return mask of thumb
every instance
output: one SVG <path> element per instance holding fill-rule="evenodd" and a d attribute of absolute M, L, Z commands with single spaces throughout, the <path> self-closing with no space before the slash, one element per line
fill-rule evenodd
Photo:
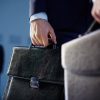
<path fill-rule="evenodd" d="M 57 44 L 56 36 L 54 31 L 52 30 L 50 30 L 49 34 L 52 41 L 56 44 Z"/>

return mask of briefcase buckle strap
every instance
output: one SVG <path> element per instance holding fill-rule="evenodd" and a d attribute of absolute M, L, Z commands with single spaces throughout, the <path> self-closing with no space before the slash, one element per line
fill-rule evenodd
<path fill-rule="evenodd" d="M 39 81 L 37 77 L 31 77 L 30 84 L 31 88 L 34 88 L 38 89 L 39 87 Z"/>
<path fill-rule="evenodd" d="M 30 78 L 21 77 L 21 76 L 10 75 L 8 76 L 13 77 L 19 79 L 29 80 L 30 82 L 30 87 L 36 89 L 38 89 L 40 87 L 40 83 L 45 83 L 57 85 L 64 86 L 63 82 L 64 83 L 63 81 L 53 81 L 40 79 L 38 77 L 34 77 L 34 76 Z"/>

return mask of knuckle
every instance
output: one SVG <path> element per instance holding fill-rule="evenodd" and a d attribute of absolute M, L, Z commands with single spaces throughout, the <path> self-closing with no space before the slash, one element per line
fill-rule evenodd
<path fill-rule="evenodd" d="M 48 46 L 48 40 L 45 40 L 44 38 L 44 43 L 43 41 L 44 46 Z"/>
<path fill-rule="evenodd" d="M 54 38 L 56 41 L 56 36 Z"/>
<path fill-rule="evenodd" d="M 48 46 L 48 43 L 45 43 L 44 45 L 45 47 Z"/>
<path fill-rule="evenodd" d="M 35 36 L 34 34 L 31 36 L 34 41 Z"/>
<path fill-rule="evenodd" d="M 34 46 L 35 44 L 33 40 L 32 39 L 31 41 Z"/>
<path fill-rule="evenodd" d="M 42 35 L 40 33 L 36 33 L 35 35 L 36 37 L 40 37 Z"/>
<path fill-rule="evenodd" d="M 36 39 L 35 35 L 32 35 L 31 39 L 32 37 L 32 41 L 33 39 L 35 42 L 35 37 Z"/>
<path fill-rule="evenodd" d="M 56 39 L 56 38 L 55 34 L 52 34 L 52 38 Z"/>

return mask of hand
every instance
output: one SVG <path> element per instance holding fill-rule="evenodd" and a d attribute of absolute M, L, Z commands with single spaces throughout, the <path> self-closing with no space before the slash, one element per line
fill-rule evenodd
<path fill-rule="evenodd" d="M 48 42 L 48 35 L 49 35 L 52 41 L 52 42 L 56 44 L 56 37 L 54 31 L 52 27 L 48 22 L 48 21 L 42 19 L 38 19 L 33 21 L 30 23 L 30 35 L 32 43 L 32 44 L 37 45 L 45 46 L 45 47 L 49 45 Z"/>
<path fill-rule="evenodd" d="M 93 2 L 93 6 L 91 14 L 92 12 L 92 15 L 96 21 L 100 23 L 100 0 L 96 0 Z"/>

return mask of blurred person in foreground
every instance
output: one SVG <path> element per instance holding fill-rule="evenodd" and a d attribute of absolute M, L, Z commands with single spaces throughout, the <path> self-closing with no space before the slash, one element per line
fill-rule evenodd
<path fill-rule="evenodd" d="M 3 66 L 4 55 L 4 51 L 2 46 L 0 44 L 0 74 L 2 72 Z"/>

